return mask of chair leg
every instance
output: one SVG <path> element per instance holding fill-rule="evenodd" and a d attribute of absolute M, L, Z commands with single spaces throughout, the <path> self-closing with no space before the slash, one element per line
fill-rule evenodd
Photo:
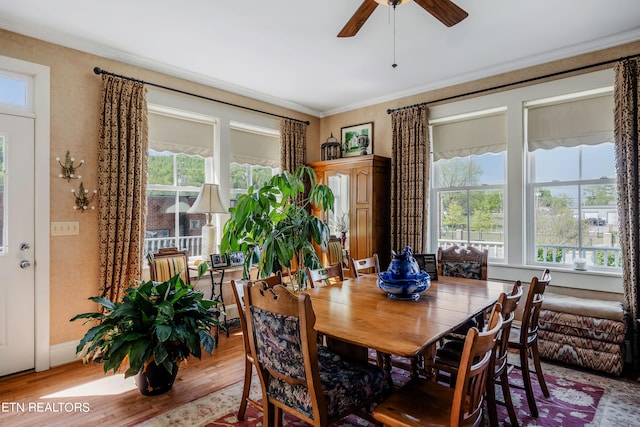
<path fill-rule="evenodd" d="M 489 425 L 492 427 L 498 427 L 497 408 L 497 404 L 495 394 L 495 387 L 496 383 L 490 372 L 488 379 L 487 377 L 486 394 L 486 402 L 489 421 Z"/>
<path fill-rule="evenodd" d="M 535 369 L 539 384 L 544 396 L 549 397 L 550 395 L 542 370 L 540 359 L 540 355 L 537 343 L 537 340 L 532 343 L 531 349 L 535 368 Z"/>
<path fill-rule="evenodd" d="M 238 420 L 243 420 L 246 410 L 251 386 L 252 370 L 253 365 L 251 361 L 245 357 L 245 372 L 243 388 L 241 401 L 240 406 L 237 417 Z"/>
<path fill-rule="evenodd" d="M 529 368 L 528 353 L 527 348 L 521 348 L 520 353 L 521 371 L 526 395 L 528 404 L 532 417 L 537 418 L 538 416 L 538 412 L 531 381 L 531 377 Z"/>
<path fill-rule="evenodd" d="M 504 398 L 504 402 L 508 412 L 509 417 L 511 421 L 511 425 L 515 427 L 519 427 L 519 423 L 516 415 L 515 410 L 511 396 L 509 383 L 508 380 L 508 372 L 505 368 L 500 377 L 500 381 L 503 394 Z M 497 421 L 497 415 L 496 417 L 496 423 Z"/>

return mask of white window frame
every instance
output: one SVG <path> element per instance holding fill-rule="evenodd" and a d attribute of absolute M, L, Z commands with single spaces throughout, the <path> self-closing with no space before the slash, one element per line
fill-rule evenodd
<path fill-rule="evenodd" d="M 527 225 L 529 221 L 530 199 L 527 195 L 527 170 L 525 148 L 525 140 L 524 103 L 530 100 L 565 95 L 614 85 L 614 74 L 612 68 L 594 72 L 538 84 L 474 98 L 430 107 L 430 122 L 447 117 L 506 106 L 507 110 L 507 171 L 505 201 L 505 238 L 506 252 L 504 262 L 490 262 L 489 278 L 512 281 L 521 280 L 528 283 L 532 277 L 541 274 L 541 265 L 532 265 L 527 262 Z M 577 271 L 565 268 L 552 268 L 554 285 L 570 288 L 623 293 L 621 274 L 617 272 Z M 433 220 L 435 214 L 430 214 L 428 246 L 433 252 L 438 249 Z M 429 210 L 433 210 L 434 206 L 430 203 Z"/>

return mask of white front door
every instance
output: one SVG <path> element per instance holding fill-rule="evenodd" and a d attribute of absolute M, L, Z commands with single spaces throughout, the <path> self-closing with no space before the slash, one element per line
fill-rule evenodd
<path fill-rule="evenodd" d="M 34 168 L 34 119 L 3 114 L 0 114 L 0 376 L 34 368 L 35 364 L 35 286 L 34 229 L 35 225 Z"/>

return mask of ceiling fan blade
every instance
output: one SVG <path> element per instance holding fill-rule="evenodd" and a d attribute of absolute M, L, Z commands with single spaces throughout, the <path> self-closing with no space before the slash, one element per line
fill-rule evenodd
<path fill-rule="evenodd" d="M 459 7 L 450 0 L 413 0 L 419 5 L 448 27 L 450 27 L 465 19 L 468 15 L 468 13 Z"/>
<path fill-rule="evenodd" d="M 378 5 L 374 0 L 364 0 L 363 2 L 354 14 L 349 20 L 343 28 L 338 35 L 338 37 L 351 37 L 356 35 L 356 34 L 364 24 L 369 17 L 371 15 Z"/>

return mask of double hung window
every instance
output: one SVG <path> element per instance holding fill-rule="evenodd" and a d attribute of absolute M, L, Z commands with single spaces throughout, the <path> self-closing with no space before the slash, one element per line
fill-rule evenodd
<path fill-rule="evenodd" d="M 585 259 L 589 270 L 620 268 L 620 251 L 617 233 L 616 181 L 613 136 L 613 96 L 610 89 L 605 89 L 579 93 L 559 98 L 543 99 L 525 103 L 529 168 L 529 201 L 531 216 L 530 262 L 571 267 L 576 259 Z"/>
<path fill-rule="evenodd" d="M 504 232 L 506 128 L 505 111 L 500 108 L 465 115 L 445 118 L 432 121 L 433 151 L 433 161 L 432 212 L 436 212 L 437 246 L 446 247 L 453 245 L 472 246 L 482 249 L 488 248 L 492 259 L 504 259 Z"/>

